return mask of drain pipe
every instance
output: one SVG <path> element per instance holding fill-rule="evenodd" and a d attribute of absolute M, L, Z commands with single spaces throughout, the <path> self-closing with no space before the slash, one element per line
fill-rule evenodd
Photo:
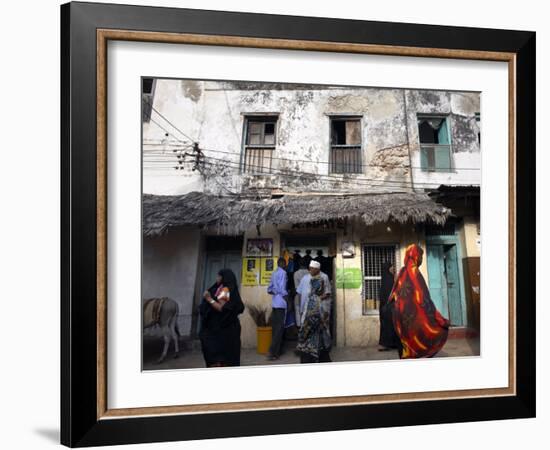
<path fill-rule="evenodd" d="M 411 152 L 409 137 L 408 118 L 408 110 L 406 94 L 406 90 L 404 88 L 403 93 L 403 103 L 405 123 L 406 135 L 406 143 L 408 151 L 409 166 L 411 187 L 412 191 L 416 191 L 413 174 L 413 170 Z"/>

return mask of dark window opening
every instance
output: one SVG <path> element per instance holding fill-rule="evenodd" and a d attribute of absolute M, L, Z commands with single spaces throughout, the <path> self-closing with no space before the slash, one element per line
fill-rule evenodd
<path fill-rule="evenodd" d="M 418 118 L 418 128 L 420 147 L 421 165 L 422 171 L 430 171 L 447 172 L 452 171 L 450 133 L 447 118 L 440 116 L 424 116 Z"/>
<path fill-rule="evenodd" d="M 151 78 L 143 78 L 142 81 L 142 93 L 145 94 L 152 94 L 153 84 L 153 79 Z"/>
<path fill-rule="evenodd" d="M 149 122 L 151 118 L 153 111 L 153 98 L 155 86 L 155 79 L 151 78 L 142 78 L 142 122 Z"/>
<path fill-rule="evenodd" d="M 480 113 L 478 112 L 475 113 L 475 118 L 478 128 L 477 136 L 478 138 L 478 143 L 479 145 L 481 141 L 480 134 Z"/>

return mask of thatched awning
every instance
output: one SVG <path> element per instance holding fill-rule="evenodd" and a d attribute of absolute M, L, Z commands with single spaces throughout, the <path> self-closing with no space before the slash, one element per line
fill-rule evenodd
<path fill-rule="evenodd" d="M 250 199 L 235 197 L 210 195 L 198 192 L 193 192 L 185 195 L 173 196 L 163 196 L 144 194 L 143 199 L 143 233 L 147 236 L 155 236 L 165 233 L 169 228 L 185 226 L 201 226 L 215 229 L 222 234 L 238 234 L 258 225 L 269 224 L 296 224 L 359 217 L 367 225 L 393 221 L 401 223 L 425 223 L 444 224 L 451 212 L 448 208 L 436 203 L 425 194 L 419 193 L 388 193 L 353 195 L 287 195 L 277 199 Z"/>

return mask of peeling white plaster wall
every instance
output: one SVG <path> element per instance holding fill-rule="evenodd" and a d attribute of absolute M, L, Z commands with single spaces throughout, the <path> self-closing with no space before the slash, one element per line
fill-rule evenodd
<path fill-rule="evenodd" d="M 169 139 L 161 159 L 167 163 L 152 162 L 160 159 L 147 152 L 144 163 L 143 187 L 145 193 L 162 194 L 182 194 L 195 190 L 204 190 L 217 193 L 238 192 L 252 188 L 281 189 L 287 191 L 342 191 L 405 190 L 410 188 L 411 175 L 408 166 L 420 167 L 417 113 L 449 114 L 452 133 L 452 154 L 454 167 L 480 167 L 480 151 L 477 139 L 478 126 L 474 114 L 479 111 L 479 94 L 372 88 L 304 88 L 273 89 L 270 85 L 251 90 L 251 83 L 210 82 L 189 80 L 156 80 L 153 106 L 177 128 L 170 125 L 153 110 L 151 117 L 173 135 L 165 136 L 166 132 L 153 122 L 144 123 L 143 136 L 146 141 Z M 276 149 L 273 164 L 275 174 L 270 176 L 239 175 L 245 115 L 259 113 L 279 114 Z M 362 149 L 364 174 L 331 175 L 337 182 L 327 182 L 330 141 L 330 115 L 362 115 Z M 172 150 L 175 138 L 186 141 L 178 145 L 189 145 L 195 140 L 208 158 L 207 172 L 209 176 L 206 182 L 188 166 L 186 170 L 178 171 L 166 166 L 171 162 L 176 166 L 177 160 Z M 480 171 L 458 171 L 448 173 L 430 173 L 414 169 L 413 178 L 416 183 L 480 184 Z M 315 179 L 283 176 L 279 174 L 282 170 L 320 174 Z M 402 166 L 394 169 L 380 166 L 389 164 Z M 183 136 L 176 128 L 189 136 Z"/>

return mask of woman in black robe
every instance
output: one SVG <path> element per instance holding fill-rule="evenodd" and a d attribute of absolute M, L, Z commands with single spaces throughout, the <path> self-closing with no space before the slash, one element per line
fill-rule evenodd
<path fill-rule="evenodd" d="M 201 321 L 201 328 L 199 334 L 204 358 L 207 367 L 240 366 L 241 332 L 241 327 L 238 315 L 244 311 L 244 305 L 240 296 L 235 275 L 230 269 L 222 269 L 218 274 L 216 281 L 204 294 L 199 309 Z"/>
<path fill-rule="evenodd" d="M 398 349 L 400 341 L 398 336 L 395 331 L 393 323 L 393 302 L 389 302 L 388 300 L 394 284 L 394 275 L 395 271 L 391 262 L 386 262 L 382 264 L 381 286 L 379 292 L 380 306 L 379 310 L 380 318 L 380 331 L 379 344 L 381 347 L 378 351 L 387 351 L 393 349 Z"/>

